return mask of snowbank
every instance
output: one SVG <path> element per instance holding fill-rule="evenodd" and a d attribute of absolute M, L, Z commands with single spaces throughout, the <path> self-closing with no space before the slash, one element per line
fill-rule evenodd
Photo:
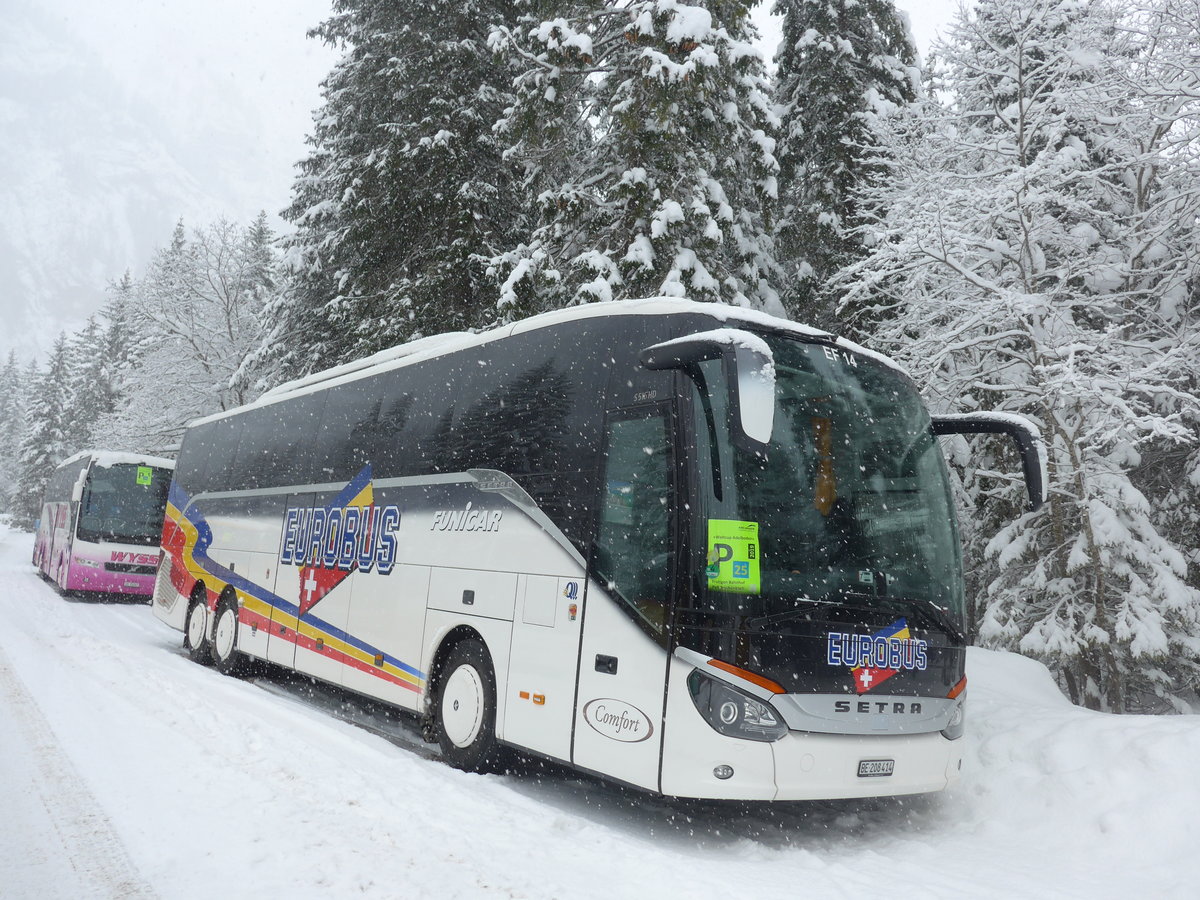
<path fill-rule="evenodd" d="M 1200 801 L 1200 781 L 1190 766 L 1200 753 L 1200 728 L 1194 718 L 1112 717 L 1072 708 L 1039 664 L 1011 654 L 971 650 L 966 767 L 962 783 L 942 798 L 760 806 L 667 802 L 557 769 L 502 776 L 468 776 L 429 758 L 424 745 L 401 746 L 337 719 L 357 702 L 333 692 L 231 679 L 186 660 L 173 633 L 141 605 L 103 604 L 62 597 L 37 578 L 28 562 L 32 538 L 0 527 L 0 896 L 9 897 L 151 896 L 168 898 L 247 897 L 502 898 L 745 897 L 767 898 L 952 897 L 1193 897 L 1191 813 Z"/>

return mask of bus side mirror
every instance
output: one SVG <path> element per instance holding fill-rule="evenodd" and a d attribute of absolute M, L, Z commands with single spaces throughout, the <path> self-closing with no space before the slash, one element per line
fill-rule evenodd
<path fill-rule="evenodd" d="M 771 440 L 775 407 L 775 367 L 771 349 L 760 336 L 740 329 L 722 328 L 673 339 L 645 348 L 640 355 L 641 364 L 651 370 L 680 369 L 687 372 L 703 360 L 722 359 L 730 390 L 729 407 L 735 439 L 739 436 L 749 449 L 761 452 Z"/>
<path fill-rule="evenodd" d="M 1029 498 L 1029 511 L 1036 511 L 1044 504 L 1046 487 L 1048 481 L 1045 450 L 1039 430 L 1029 419 L 1018 415 L 994 412 L 978 412 L 965 414 L 951 414 L 932 417 L 932 430 L 935 435 L 964 434 L 1006 434 L 1013 438 L 1021 456 L 1023 472 Z"/>
<path fill-rule="evenodd" d="M 72 488 L 71 497 L 71 501 L 76 503 L 81 502 L 87 473 L 85 470 L 74 484 Z"/>

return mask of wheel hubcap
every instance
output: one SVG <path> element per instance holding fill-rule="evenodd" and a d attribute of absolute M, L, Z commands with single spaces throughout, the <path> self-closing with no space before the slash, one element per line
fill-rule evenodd
<path fill-rule="evenodd" d="M 444 731 L 454 745 L 461 748 L 471 745 L 478 736 L 482 722 L 484 703 L 484 693 L 482 679 L 474 667 L 462 664 L 447 679 L 443 693 L 441 714 Z"/>
<path fill-rule="evenodd" d="M 228 659 L 232 654 L 236 631 L 236 621 L 232 610 L 225 608 L 218 619 L 214 637 L 214 645 L 220 658 L 224 660 Z"/>
<path fill-rule="evenodd" d="M 188 624 L 188 637 L 189 645 L 193 648 L 199 648 L 204 638 L 204 608 L 200 603 L 196 603 L 193 607 Z"/>

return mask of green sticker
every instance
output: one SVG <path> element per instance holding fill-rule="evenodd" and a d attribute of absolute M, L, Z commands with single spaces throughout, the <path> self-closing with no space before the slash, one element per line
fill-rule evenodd
<path fill-rule="evenodd" d="M 709 519 L 708 526 L 706 578 L 710 588 L 733 593 L 757 594 L 761 591 L 760 576 L 759 527 L 757 522 L 731 520 Z"/>
<path fill-rule="evenodd" d="M 136 476 L 136 483 L 139 485 L 143 485 L 148 486 L 152 484 L 152 468 L 147 466 L 138 466 Z"/>

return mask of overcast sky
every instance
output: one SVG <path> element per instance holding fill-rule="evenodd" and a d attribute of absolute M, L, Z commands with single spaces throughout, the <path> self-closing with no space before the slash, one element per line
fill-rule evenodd
<path fill-rule="evenodd" d="M 264 207 L 274 214 L 287 204 L 294 162 L 305 154 L 304 139 L 310 130 L 312 111 L 320 101 L 319 84 L 335 59 L 335 53 L 305 33 L 330 14 L 330 0 L 206 0 L 202 4 L 159 0 L 31 0 L 54 15 L 97 53 L 99 62 L 126 90 L 126 103 L 156 110 L 169 133 L 188 156 L 205 146 L 207 132 L 225 133 L 232 122 L 242 126 L 246 141 L 238 157 L 219 160 L 223 167 L 246 166 L 245 177 L 236 180 L 243 193 L 218 199 L 223 213 L 237 219 L 247 218 Z M 920 50 L 924 56 L 936 31 L 949 21 L 957 0 L 901 0 L 896 5 L 908 15 Z M 778 40 L 778 21 L 769 16 L 770 0 L 756 11 L 764 36 L 764 49 L 770 58 Z"/>
<path fill-rule="evenodd" d="M 312 113 L 320 101 L 319 84 L 335 60 L 334 52 L 305 34 L 330 14 L 330 0 L 102 0 L 0 0 L 0 128 L 0 298 L 0 352 L 43 353 L 61 327 L 72 331 L 103 304 L 105 284 L 129 269 L 139 275 L 155 249 L 168 242 L 172 226 L 181 216 L 188 227 L 200 227 L 221 216 L 246 223 L 261 209 L 275 217 L 288 203 L 296 161 L 305 155 Z M 950 20 L 957 0 L 900 0 L 923 56 L 936 32 Z M 757 13 L 768 58 L 774 53 L 779 27 L 762 8 Z"/>
<path fill-rule="evenodd" d="M 236 219 L 248 218 L 264 207 L 275 213 L 285 205 L 291 187 L 292 164 L 305 154 L 304 137 L 311 129 L 311 113 L 320 101 L 319 83 L 336 59 L 333 51 L 305 34 L 330 14 L 330 0 L 205 0 L 199 3 L 168 0 L 14 0 L 32 3 L 53 14 L 70 32 L 95 52 L 97 64 L 125 90 L 124 99 L 131 109 L 152 113 L 183 157 L 242 172 L 236 196 L 216 197 L 225 214 Z M 232 126 L 244 137 L 241 148 L 213 159 L 208 136 L 226 135 Z"/>

